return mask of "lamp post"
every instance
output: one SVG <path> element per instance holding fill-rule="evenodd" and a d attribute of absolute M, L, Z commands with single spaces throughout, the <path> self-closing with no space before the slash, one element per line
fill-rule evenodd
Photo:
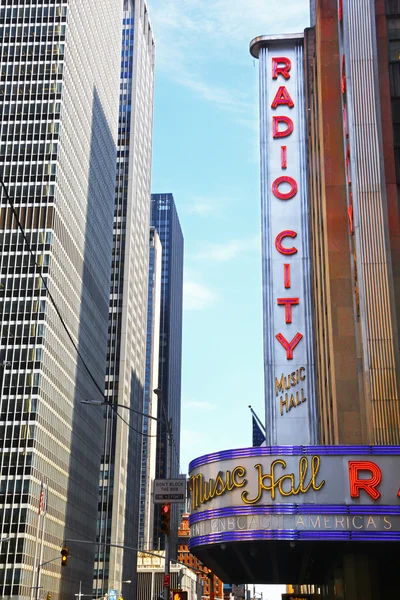
<path fill-rule="evenodd" d="M 160 400 L 163 414 L 166 424 L 167 433 L 166 460 L 166 479 L 170 479 L 172 470 L 172 448 L 173 442 L 172 423 L 172 419 L 168 419 L 163 393 L 160 388 L 153 389 L 153 391 Z M 104 400 L 82 400 L 81 404 L 104 406 L 110 406 L 123 408 L 141 415 L 147 418 L 160 422 L 160 417 L 155 417 L 122 404 L 107 402 Z M 170 551 L 169 534 L 165 534 L 165 573 L 164 584 L 164 600 L 169 600 L 169 587 L 170 565 Z"/>

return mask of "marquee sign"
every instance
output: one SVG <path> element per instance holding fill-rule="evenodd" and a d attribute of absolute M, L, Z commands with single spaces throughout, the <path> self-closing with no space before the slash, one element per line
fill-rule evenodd
<path fill-rule="evenodd" d="M 325 539 L 400 540 L 400 463 L 400 447 L 378 446 L 311 446 L 304 448 L 288 446 L 282 447 L 248 448 L 211 454 L 193 461 L 190 466 L 191 513 L 189 520 L 192 546 L 250 539 Z"/>
<path fill-rule="evenodd" d="M 317 442 L 317 421 L 315 395 L 309 242 L 308 204 L 305 137 L 305 109 L 303 93 L 303 35 L 275 37 L 262 36 L 251 42 L 260 61 L 261 180 L 263 263 L 264 338 L 267 442 L 282 444 L 308 444 Z M 261 48 L 257 47 L 257 39 L 262 40 Z"/>

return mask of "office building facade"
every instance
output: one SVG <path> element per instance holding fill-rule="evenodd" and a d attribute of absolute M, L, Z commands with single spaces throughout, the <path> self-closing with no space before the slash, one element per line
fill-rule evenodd
<path fill-rule="evenodd" d="M 181 389 L 182 347 L 182 306 L 184 241 L 173 195 L 167 192 L 166 194 L 151 194 L 151 225 L 157 230 L 162 246 L 161 301 L 159 351 L 159 374 L 158 419 L 156 462 L 156 478 L 167 478 L 168 460 L 170 460 L 170 477 L 179 477 L 180 469 L 179 459 L 180 453 Z M 163 547 L 164 540 L 160 532 L 160 506 L 154 505 L 154 548 Z M 178 521 L 178 511 L 175 505 L 172 515 L 171 530 L 173 553 L 176 553 Z M 173 441 L 170 456 L 167 449 L 168 443 L 166 419 L 170 420 Z"/>
<path fill-rule="evenodd" d="M 0 394 L 0 538 L 11 538 L 0 543 L 0 590 L 2 597 L 28 598 L 51 593 L 54 599 L 70 597 L 79 590 L 80 580 L 85 592 L 91 589 L 94 546 L 73 543 L 69 566 L 60 572 L 60 547 L 65 539 L 90 540 L 95 538 L 99 463 L 102 450 L 103 418 L 98 407 L 88 413 L 80 401 L 100 397 L 104 383 L 111 256 L 117 134 L 121 6 L 108 0 L 100 0 L 95 4 L 64 2 L 3 2 L 0 11 L 1 76 L 0 93 L 0 172 L 6 188 L 1 190 L 0 239 L 1 243 L 0 328 L 1 389 Z M 38 579 L 38 563 L 43 565 Z M 46 492 L 40 495 L 42 481 Z"/>
<path fill-rule="evenodd" d="M 136 552 L 106 546 L 109 542 L 136 548 L 138 539 L 140 474 L 142 442 L 142 420 L 146 357 L 147 294 L 148 282 L 148 243 L 150 220 L 150 197 L 154 72 L 154 41 L 146 3 L 142 0 L 123 0 L 122 39 L 117 165 L 115 193 L 114 223 L 108 333 L 108 349 L 105 388 L 105 397 L 110 403 L 119 405 L 116 410 L 107 407 L 105 417 L 106 431 L 99 485 L 99 512 L 97 536 L 99 547 L 94 566 L 93 594 L 97 596 L 106 594 L 109 589 L 115 589 L 126 598 L 136 597 Z M 123 587 L 123 580 L 132 582 Z"/>

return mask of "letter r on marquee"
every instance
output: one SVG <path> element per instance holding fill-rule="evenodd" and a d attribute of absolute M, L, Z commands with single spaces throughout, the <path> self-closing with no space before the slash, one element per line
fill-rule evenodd
<path fill-rule="evenodd" d="M 290 59 L 283 57 L 272 57 L 272 79 L 276 80 L 278 75 L 282 75 L 287 81 L 290 77 L 291 63 Z M 284 66 L 278 66 L 282 64 Z"/>
<path fill-rule="evenodd" d="M 365 491 L 376 501 L 382 494 L 376 489 L 382 478 L 382 473 L 378 465 L 370 461 L 349 461 L 348 466 L 349 471 L 350 495 L 353 498 L 359 498 L 361 488 Z M 371 477 L 367 479 L 361 479 L 358 474 L 363 471 L 366 471 L 370 473 Z"/>

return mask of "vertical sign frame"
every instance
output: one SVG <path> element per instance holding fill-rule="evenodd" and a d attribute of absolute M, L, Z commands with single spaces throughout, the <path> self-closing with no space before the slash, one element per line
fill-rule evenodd
<path fill-rule="evenodd" d="M 318 422 L 315 377 L 313 318 L 311 275 L 309 211 L 305 119 L 303 34 L 277 36 L 262 36 L 252 41 L 249 47 L 252 55 L 259 58 L 260 86 L 260 145 L 261 167 L 262 241 L 265 400 L 267 445 L 308 445 L 318 443 Z"/>

